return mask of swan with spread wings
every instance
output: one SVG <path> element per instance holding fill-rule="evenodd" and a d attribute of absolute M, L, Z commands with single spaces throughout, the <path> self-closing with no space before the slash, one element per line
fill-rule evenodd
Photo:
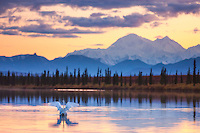
<path fill-rule="evenodd" d="M 54 106 L 57 107 L 58 111 L 60 111 L 60 115 L 63 116 L 67 115 L 67 111 L 71 108 L 74 107 L 78 107 L 79 105 L 79 104 L 71 102 L 67 102 L 66 106 L 64 108 L 64 104 L 62 108 L 62 106 L 61 106 L 60 102 L 56 101 L 57 102 L 53 102 L 49 103 L 50 106 Z M 62 102 L 64 103 L 64 101 Z"/>

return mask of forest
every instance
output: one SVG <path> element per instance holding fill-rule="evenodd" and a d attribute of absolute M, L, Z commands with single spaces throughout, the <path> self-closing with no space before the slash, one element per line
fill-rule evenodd
<path fill-rule="evenodd" d="M 164 85 L 162 86 L 180 84 L 191 85 L 195 86 L 196 84 L 200 83 L 199 70 L 197 73 L 196 70 L 196 60 L 194 60 L 193 68 L 193 72 L 191 75 L 191 71 L 189 67 L 188 70 L 187 75 L 182 75 L 182 73 L 178 75 L 178 70 L 177 70 L 175 75 L 169 75 L 166 69 L 166 68 L 163 67 L 161 71 L 160 75 L 153 75 L 153 73 L 152 69 L 150 70 L 149 75 L 143 75 L 141 70 L 137 75 L 123 76 L 123 75 L 122 71 L 121 73 L 115 72 L 112 74 L 111 70 L 108 68 L 103 71 L 102 69 L 98 68 L 97 73 L 98 74 L 91 76 L 93 75 L 88 74 L 88 72 L 87 67 L 81 74 L 80 69 L 80 67 L 78 70 L 74 69 L 74 72 L 68 72 L 68 67 L 66 67 L 66 72 L 62 73 L 60 73 L 58 69 L 54 73 L 50 74 L 50 72 L 45 70 L 41 74 L 25 73 L 20 73 L 12 72 L 8 71 L 7 73 L 0 72 L 0 86 L 32 86 L 39 87 L 46 86 L 47 88 L 51 86 L 52 87 L 56 87 L 58 86 L 62 88 L 88 88 L 86 87 L 93 88 L 113 88 L 111 87 L 118 88 L 128 88 L 138 86 L 143 86 Z"/>

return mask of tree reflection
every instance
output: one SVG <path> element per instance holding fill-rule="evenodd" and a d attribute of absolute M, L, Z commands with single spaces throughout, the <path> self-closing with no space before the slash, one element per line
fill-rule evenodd
<path fill-rule="evenodd" d="M 65 124 L 68 126 L 74 126 L 78 125 L 78 123 L 70 121 L 67 117 L 68 116 L 61 116 L 61 114 L 57 120 L 57 123 L 49 125 L 52 127 L 58 127 L 62 124 L 60 123 L 63 123 L 63 129 Z"/>
<path fill-rule="evenodd" d="M 195 123 L 196 117 L 196 98 L 194 96 L 193 101 L 193 119 Z"/>

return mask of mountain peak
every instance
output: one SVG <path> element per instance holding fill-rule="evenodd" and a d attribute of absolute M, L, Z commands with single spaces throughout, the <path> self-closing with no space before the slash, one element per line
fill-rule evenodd
<path fill-rule="evenodd" d="M 182 54 L 185 50 L 182 46 L 173 40 L 168 37 L 170 36 L 165 36 L 164 38 L 153 41 L 137 35 L 135 34 L 129 34 L 125 36 L 120 38 L 110 46 L 108 48 L 104 49 L 87 49 L 76 51 L 70 54 L 78 55 L 82 55 L 93 58 L 97 59 L 97 58 L 101 60 L 101 62 L 111 65 L 114 65 L 122 61 L 127 60 L 132 60 L 139 59 L 145 63 L 154 64 L 162 62 L 173 63 L 181 60 L 182 58 Z M 68 56 L 70 55 L 69 53 Z"/>
<path fill-rule="evenodd" d="M 166 36 L 162 39 L 168 40 L 172 40 L 167 36 Z"/>
<path fill-rule="evenodd" d="M 166 52 L 172 53 L 183 52 L 185 49 L 179 44 L 173 40 L 171 39 L 167 36 L 163 37 L 165 38 L 159 39 L 157 39 L 153 42 L 155 43 L 154 46 Z"/>
<path fill-rule="evenodd" d="M 127 48 L 129 49 L 132 48 L 136 46 L 140 46 L 144 43 L 150 43 L 151 41 L 147 39 L 132 33 L 133 34 L 129 34 L 123 37 L 119 38 L 116 42 L 112 44 L 109 48 L 115 48 L 113 47 L 122 48 L 124 49 Z"/>
<path fill-rule="evenodd" d="M 170 40 L 174 41 L 171 39 L 167 36 L 166 36 L 162 38 L 158 38 L 154 41 L 162 40 L 166 40 L 164 41 Z"/>

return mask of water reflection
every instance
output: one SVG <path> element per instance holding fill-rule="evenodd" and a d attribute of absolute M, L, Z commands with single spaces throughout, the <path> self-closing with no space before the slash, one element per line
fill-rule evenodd
<path fill-rule="evenodd" d="M 75 122 L 73 122 L 68 119 L 67 116 L 65 116 L 59 115 L 59 118 L 57 119 L 57 123 L 53 124 L 50 124 L 51 127 L 59 127 L 61 124 L 62 123 L 64 129 L 65 124 L 68 126 L 75 126 L 79 123 Z"/>
<path fill-rule="evenodd" d="M 120 90 L 118 91 L 77 92 L 62 92 L 53 90 L 51 91 L 40 90 L 30 91 L 13 91 L 5 90 L 0 92 L 0 132 L 35 132 L 36 130 L 40 132 L 53 132 L 51 133 L 60 132 L 109 132 L 140 132 L 138 133 L 149 132 L 196 132 L 200 130 L 200 110 L 199 106 L 200 94 L 196 93 L 172 93 L 168 92 L 162 93 L 151 93 L 147 92 L 125 91 Z M 63 98 L 67 102 L 78 102 L 81 106 L 77 108 L 70 110 L 67 117 L 57 116 L 57 109 L 46 104 L 53 101 L 58 101 L 62 103 Z"/>
<path fill-rule="evenodd" d="M 143 92 L 125 91 L 108 91 L 86 92 L 66 92 L 68 91 L 62 92 L 53 90 L 51 91 L 44 91 L 40 90 L 32 91 L 17 91 L 1 90 L 0 93 L 0 104 L 7 104 L 7 103 L 15 105 L 34 105 L 32 106 L 40 105 L 54 101 L 58 101 L 62 103 L 62 99 L 63 99 L 67 102 L 75 102 L 85 106 L 123 106 L 121 107 L 134 105 L 135 106 L 142 107 L 147 106 L 152 107 L 156 104 L 153 103 L 159 103 L 163 109 L 173 105 L 174 106 L 180 106 L 195 107 L 199 107 L 200 95 L 200 94 L 191 93 L 187 94 L 183 93 L 147 93 Z"/>

